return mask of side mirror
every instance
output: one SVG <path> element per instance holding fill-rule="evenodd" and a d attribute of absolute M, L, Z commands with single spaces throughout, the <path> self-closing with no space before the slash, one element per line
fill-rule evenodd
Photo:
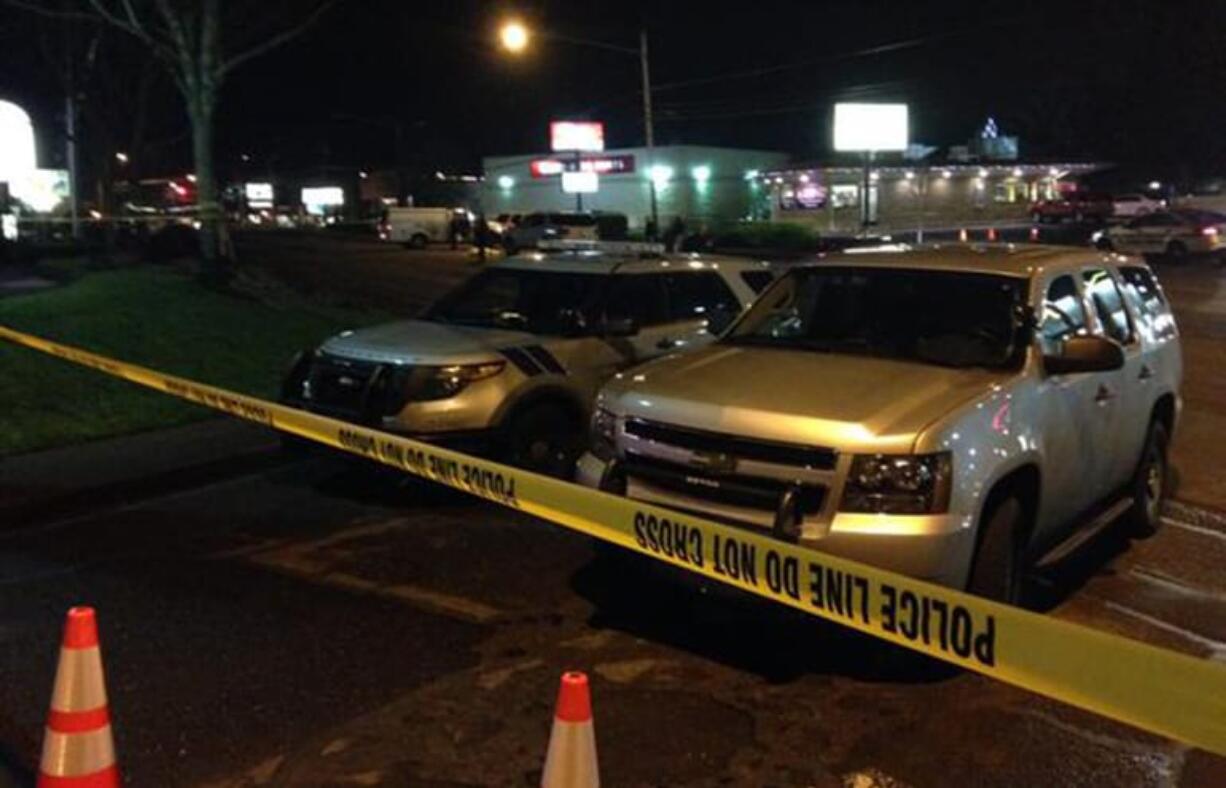
<path fill-rule="evenodd" d="M 604 327 L 604 331 L 607 336 L 614 337 L 628 337 L 636 335 L 639 331 L 637 323 L 633 318 L 627 317 L 622 318 L 614 318 L 606 320 Z"/>
<path fill-rule="evenodd" d="M 1122 368 L 1125 360 L 1123 350 L 1119 344 L 1112 340 L 1097 336 L 1076 336 L 1065 339 L 1061 353 L 1054 355 L 1044 355 L 1043 360 L 1045 371 L 1051 375 L 1112 371 Z"/>

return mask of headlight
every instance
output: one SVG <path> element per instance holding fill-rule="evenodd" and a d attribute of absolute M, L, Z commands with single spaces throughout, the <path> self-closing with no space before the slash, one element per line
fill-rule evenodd
<path fill-rule="evenodd" d="M 615 442 L 617 422 L 617 417 L 611 412 L 598 407 L 593 414 L 591 425 L 591 450 L 597 457 L 607 460 L 615 456 Z"/>
<path fill-rule="evenodd" d="M 455 396 L 473 382 L 495 376 L 505 368 L 505 361 L 478 364 L 446 366 L 423 366 L 411 367 L 405 371 L 404 389 L 406 400 L 419 402 L 445 399 Z"/>
<path fill-rule="evenodd" d="M 846 512 L 900 514 L 918 514 L 941 513 L 948 511 L 951 482 L 951 454 L 946 452 L 926 455 L 859 455 L 853 458 L 849 475 L 844 488 L 840 509 Z"/>

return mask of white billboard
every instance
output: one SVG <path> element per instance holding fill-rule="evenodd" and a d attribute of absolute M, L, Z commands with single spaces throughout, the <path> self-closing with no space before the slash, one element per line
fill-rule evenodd
<path fill-rule="evenodd" d="M 905 151 L 909 145 L 908 118 L 908 105 L 902 104 L 836 103 L 834 113 L 834 147 L 836 151 L 848 152 L 855 151 Z"/>
<path fill-rule="evenodd" d="M 604 150 L 604 127 L 602 122 L 587 122 L 555 121 L 550 124 L 551 147 L 552 151 L 574 151 L 597 152 Z"/>
<path fill-rule="evenodd" d="M 301 200 L 309 214 L 318 215 L 324 214 L 327 208 L 344 205 L 344 195 L 343 188 L 331 186 L 328 187 L 310 187 L 301 189 Z"/>
<path fill-rule="evenodd" d="M 270 207 L 274 199 L 274 192 L 272 183 L 253 182 L 245 183 L 244 192 L 249 206 L 254 207 Z"/>
<path fill-rule="evenodd" d="M 596 171 L 568 171 L 561 174 L 561 183 L 563 192 L 572 194 L 593 193 L 597 192 L 599 187 L 599 177 Z"/>

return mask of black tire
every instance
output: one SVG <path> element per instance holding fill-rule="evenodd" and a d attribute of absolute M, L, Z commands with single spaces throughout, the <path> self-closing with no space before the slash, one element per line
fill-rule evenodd
<path fill-rule="evenodd" d="M 583 421 L 564 407 L 548 403 L 530 406 L 512 416 L 502 428 L 503 458 L 511 465 L 557 478 L 568 479 L 573 477 L 575 465 L 583 449 L 585 437 Z"/>
<path fill-rule="evenodd" d="M 409 243 L 410 248 L 417 249 L 424 249 L 428 245 L 429 239 L 425 234 L 419 233 L 412 236 Z"/>
<path fill-rule="evenodd" d="M 1181 264 L 1187 261 L 1188 253 L 1187 247 L 1181 241 L 1170 241 L 1166 248 L 1166 256 L 1169 261 L 1174 264 Z"/>
<path fill-rule="evenodd" d="M 1134 504 L 1124 516 L 1130 535 L 1139 538 L 1146 538 L 1156 533 L 1161 525 L 1161 515 L 1169 490 L 1169 464 L 1168 459 L 1169 433 L 1162 421 L 1154 420 L 1150 425 L 1143 451 L 1129 488 L 1129 493 L 1133 496 Z"/>
<path fill-rule="evenodd" d="M 996 503 L 984 516 L 980 525 L 979 541 L 972 566 L 967 588 L 970 593 L 999 602 L 1016 605 L 1021 603 L 1024 584 L 1025 561 L 1024 557 L 1025 511 L 1018 498 L 1010 496 Z"/>
<path fill-rule="evenodd" d="M 1110 238 L 1103 236 L 1098 239 L 1095 246 L 1100 250 L 1109 252 L 1114 250 L 1113 244 Z"/>

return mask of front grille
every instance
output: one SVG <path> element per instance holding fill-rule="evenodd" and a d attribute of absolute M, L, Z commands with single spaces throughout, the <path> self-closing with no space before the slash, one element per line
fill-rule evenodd
<path fill-rule="evenodd" d="M 393 366 L 320 354 L 312 361 L 308 374 L 309 404 L 331 413 L 364 420 L 397 413 L 403 406 L 402 385 L 396 385 L 400 377 Z"/>
<path fill-rule="evenodd" d="M 782 496 L 789 488 L 797 491 L 797 508 L 802 517 L 820 512 L 827 489 L 822 485 L 795 484 L 773 479 L 735 474 L 722 475 L 652 457 L 631 453 L 627 453 L 624 469 L 627 477 L 639 478 L 659 488 L 702 499 L 734 506 L 775 512 L 779 507 Z"/>
<path fill-rule="evenodd" d="M 638 438 L 694 451 L 726 454 L 742 459 L 821 470 L 831 470 L 836 466 L 837 454 L 833 449 L 772 441 L 761 440 L 664 424 L 647 420 L 630 418 L 625 421 L 624 433 Z"/>

